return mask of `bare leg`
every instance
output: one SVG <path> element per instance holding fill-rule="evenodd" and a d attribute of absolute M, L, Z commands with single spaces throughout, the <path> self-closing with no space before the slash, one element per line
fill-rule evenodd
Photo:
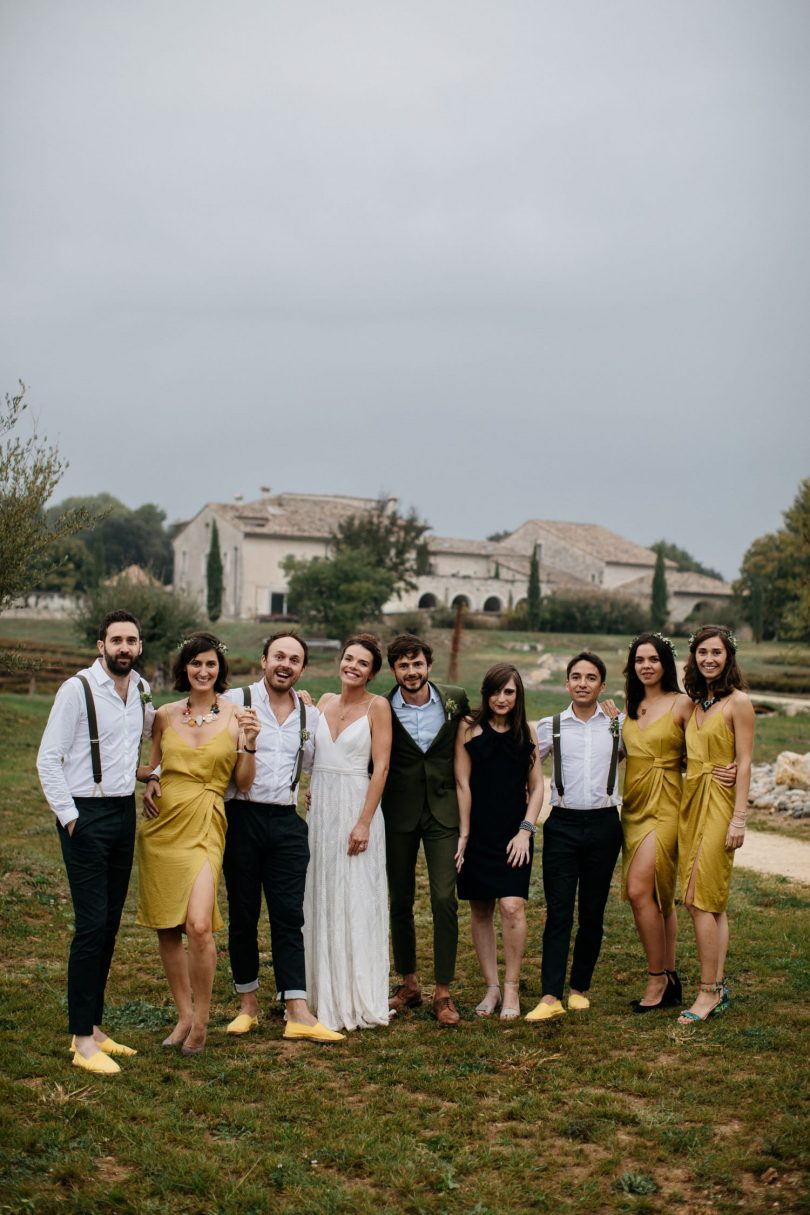
<path fill-rule="evenodd" d="M 191 1028 L 184 1045 L 191 1049 L 202 1047 L 206 1039 L 217 954 L 212 929 L 212 921 L 215 893 L 213 874 L 210 864 L 207 860 L 195 881 L 190 895 L 185 926 L 188 943 L 188 969 L 193 997 L 193 1015 Z"/>
<path fill-rule="evenodd" d="M 182 1045 L 191 1027 L 192 1019 L 192 997 L 186 952 L 183 944 L 181 927 L 167 929 L 157 929 L 160 956 L 178 1014 L 178 1021 L 173 1031 L 165 1040 L 164 1045 Z"/>
<path fill-rule="evenodd" d="M 301 998 L 292 998 L 285 1001 L 285 1005 L 288 1021 L 292 1021 L 297 1023 L 311 1026 L 317 1023 L 316 1019 L 310 1010 L 305 999 Z"/>
<path fill-rule="evenodd" d="M 710 987 L 716 983 L 720 945 L 719 916 L 714 913 L 697 908 L 694 904 L 696 882 L 700 851 L 699 847 L 684 900 L 692 918 L 694 928 L 701 975 L 701 988 L 689 1011 L 704 1019 L 720 1001 L 720 997 L 716 992 L 702 990 L 706 986 Z"/>
<path fill-rule="evenodd" d="M 505 965 L 504 996 L 501 1018 L 507 1020 L 520 1014 L 519 985 L 521 967 L 526 945 L 527 931 L 524 899 L 515 896 L 503 898 L 499 901 L 501 918 Z"/>
<path fill-rule="evenodd" d="M 715 982 L 722 982 L 725 977 L 726 958 L 729 941 L 729 926 L 727 912 L 722 912 L 717 915 L 718 935 L 718 954 L 716 975 Z"/>
<path fill-rule="evenodd" d="M 640 843 L 632 859 L 627 876 L 627 892 L 639 937 L 647 958 L 648 977 L 644 993 L 640 1001 L 641 1005 L 657 1005 L 668 985 L 665 971 L 667 959 L 665 922 L 655 898 L 656 833 L 652 829 Z"/>
<path fill-rule="evenodd" d="M 490 1015 L 498 1005 L 500 994 L 497 960 L 497 950 L 494 923 L 495 900 L 470 900 L 472 938 L 483 977 L 488 988 L 475 1011 L 484 1016 Z"/>

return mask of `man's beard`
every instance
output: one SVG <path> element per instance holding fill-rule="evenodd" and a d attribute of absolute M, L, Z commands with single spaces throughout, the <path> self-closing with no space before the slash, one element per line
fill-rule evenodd
<path fill-rule="evenodd" d="M 397 683 L 402 690 L 406 691 L 410 694 L 414 694 L 420 692 L 429 682 L 429 676 L 425 675 L 416 687 L 410 686 L 400 679 L 397 679 Z"/>
<path fill-rule="evenodd" d="M 105 648 L 104 656 L 105 658 L 105 663 L 109 672 L 114 675 L 121 676 L 129 674 L 134 664 L 135 659 L 132 657 L 120 660 L 111 656 Z"/>

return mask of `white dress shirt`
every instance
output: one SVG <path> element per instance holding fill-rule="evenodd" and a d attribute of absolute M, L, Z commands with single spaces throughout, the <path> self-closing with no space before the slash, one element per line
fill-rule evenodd
<path fill-rule="evenodd" d="M 266 684 L 263 679 L 251 686 L 251 705 L 257 712 L 261 727 L 256 743 L 256 764 L 254 781 L 247 793 L 239 792 L 232 780 L 225 798 L 282 805 L 296 805 L 298 788 L 291 789 L 300 745 L 300 702 L 296 691 L 290 691 L 295 706 L 283 723 L 279 724 L 271 708 Z M 307 705 L 305 709 L 308 738 L 304 744 L 303 771 L 311 771 L 314 759 L 315 735 L 320 714 L 316 708 Z M 235 689 L 223 695 L 241 708 L 244 702 L 241 690 Z"/>
<path fill-rule="evenodd" d="M 564 795 L 561 801 L 552 771 L 551 782 L 551 805 L 579 809 L 593 809 L 618 807 L 621 800 L 618 793 L 618 775 L 612 796 L 607 795 L 607 786 L 613 742 L 610 730 L 610 720 L 598 703 L 594 714 L 585 722 L 575 715 L 571 704 L 560 716 L 560 745 L 563 774 Z M 549 715 L 538 722 L 538 743 L 541 760 L 553 752 L 552 719 Z M 625 757 L 620 735 L 619 758 Z M 624 718 L 622 713 L 619 719 L 620 726 Z"/>
<path fill-rule="evenodd" d="M 144 708 L 137 685 L 142 677 L 130 670 L 126 704 L 117 692 L 112 676 L 107 673 L 99 658 L 88 668 L 78 673 L 88 679 L 92 691 L 98 725 L 102 780 L 100 788 L 94 784 L 85 693 L 77 677 L 69 678 L 57 692 L 41 742 L 37 759 L 37 768 L 44 793 L 59 822 L 65 826 L 80 816 L 72 798 L 101 795 L 109 797 L 129 796 L 134 791 L 142 737 L 151 736 L 154 710 L 150 702 Z M 143 679 L 144 692 L 149 693 L 149 684 Z"/>

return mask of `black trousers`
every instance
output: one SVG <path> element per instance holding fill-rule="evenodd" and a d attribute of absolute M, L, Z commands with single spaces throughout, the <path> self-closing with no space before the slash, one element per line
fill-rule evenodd
<path fill-rule="evenodd" d="M 542 975 L 542 994 L 562 998 L 576 901 L 578 896 L 578 921 L 569 986 L 581 992 L 588 991 L 600 951 L 603 935 L 603 920 L 613 872 L 622 842 L 619 815 L 615 809 L 573 810 L 554 807 L 543 827 L 543 881 L 548 914 L 543 936 Z"/>
<path fill-rule="evenodd" d="M 102 1023 L 105 990 L 132 868 L 135 838 L 135 800 L 132 796 L 73 798 L 80 815 L 72 832 L 57 824 L 74 910 L 75 929 L 68 960 L 68 1032 L 81 1036 L 91 1036 L 94 1026 Z"/>
<path fill-rule="evenodd" d="M 304 891 L 309 857 L 307 824 L 297 814 L 294 806 L 266 804 L 233 799 L 225 804 L 228 824 L 223 865 L 229 903 L 229 954 L 234 983 L 239 991 L 250 991 L 258 987 L 259 963 L 258 929 L 263 890 L 270 923 L 272 959 L 277 992 L 306 992 L 305 957 L 302 931 Z"/>

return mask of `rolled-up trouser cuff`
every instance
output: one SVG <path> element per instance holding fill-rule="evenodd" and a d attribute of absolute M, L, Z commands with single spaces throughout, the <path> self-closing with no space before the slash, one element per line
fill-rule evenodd
<path fill-rule="evenodd" d="M 277 998 L 285 1001 L 295 999 L 307 1000 L 307 994 L 306 990 L 296 989 L 287 989 L 287 990 L 277 993 Z"/>
<path fill-rule="evenodd" d="M 258 978 L 250 982 L 244 984 L 234 983 L 234 986 L 237 993 L 242 994 L 250 993 L 256 991 L 259 986 L 259 981 Z"/>

